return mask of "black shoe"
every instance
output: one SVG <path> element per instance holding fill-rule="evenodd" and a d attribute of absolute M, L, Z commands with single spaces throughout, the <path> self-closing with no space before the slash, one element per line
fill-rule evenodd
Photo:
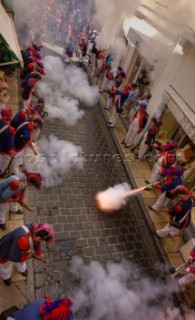
<path fill-rule="evenodd" d="M 125 148 L 129 148 L 129 146 L 125 144 L 124 147 Z"/>
<path fill-rule="evenodd" d="M 112 122 L 111 121 L 107 121 L 108 124 L 112 124 Z"/>
<path fill-rule="evenodd" d="M 150 184 L 149 180 L 145 180 L 146 185 L 147 184 Z"/>
<path fill-rule="evenodd" d="M 6 224 L 4 223 L 5 224 L 0 224 L 0 229 L 5 230 L 6 230 Z"/>
<path fill-rule="evenodd" d="M 24 272 L 19 272 L 25 277 L 27 277 L 28 273 L 28 272 L 27 268 Z"/>
<path fill-rule="evenodd" d="M 10 286 L 11 284 L 11 278 L 4 280 L 3 281 L 6 286 Z"/>
<path fill-rule="evenodd" d="M 176 269 L 172 267 L 171 266 L 170 271 L 171 273 L 175 273 L 176 271 Z"/>
<path fill-rule="evenodd" d="M 121 144 L 125 144 L 125 140 L 123 139 L 121 142 Z"/>

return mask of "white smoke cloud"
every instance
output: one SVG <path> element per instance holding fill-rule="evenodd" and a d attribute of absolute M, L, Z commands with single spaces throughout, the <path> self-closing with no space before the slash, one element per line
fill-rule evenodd
<path fill-rule="evenodd" d="M 127 193 L 131 188 L 127 183 L 124 183 L 116 185 L 113 187 L 111 187 L 104 191 L 100 192 L 97 193 L 96 198 L 97 205 L 99 209 L 106 212 L 110 212 L 121 209 L 122 206 L 126 204 L 127 200 L 125 197 Z"/>
<path fill-rule="evenodd" d="M 173 0 L 169 3 L 168 4 L 168 10 L 170 17 L 171 15 L 172 20 L 177 22 L 184 25 L 184 24 L 188 25 L 190 24 L 194 29 L 195 27 L 195 18 L 194 14 L 195 10 L 195 2 L 192 0 Z"/>
<path fill-rule="evenodd" d="M 65 67 L 61 59 L 57 57 L 49 56 L 44 58 L 44 63 L 46 75 L 43 81 L 37 86 L 41 96 L 45 99 L 47 106 L 48 112 L 50 117 L 58 118 L 61 111 L 62 113 L 62 117 L 66 123 L 71 125 L 75 125 L 78 120 L 83 116 L 84 112 L 78 109 L 79 102 L 83 104 L 84 106 L 89 107 L 93 106 L 97 101 L 98 94 L 98 89 L 94 86 L 90 86 L 87 77 L 86 73 L 79 68 L 72 66 Z M 51 109 L 54 108 L 54 111 Z"/>
<path fill-rule="evenodd" d="M 172 294 L 178 291 L 178 286 L 175 280 L 167 279 L 167 281 L 161 282 L 158 280 L 147 279 L 144 274 L 139 272 L 137 266 L 124 261 L 120 264 L 108 263 L 104 269 L 98 262 L 93 262 L 89 265 L 84 265 L 83 260 L 78 257 L 74 257 L 71 263 L 71 271 L 79 281 L 80 286 L 73 296 L 73 311 L 77 313 L 82 312 L 83 319 L 105 320 L 146 320 L 150 319 L 167 320 L 179 320 L 183 319 L 179 309 L 174 307 L 172 300 Z M 86 314 L 84 313 L 86 309 Z"/>
<path fill-rule="evenodd" d="M 52 135 L 48 137 L 42 137 L 38 142 L 36 148 L 38 152 L 38 156 L 34 156 L 30 150 L 27 151 L 24 160 L 25 169 L 29 172 L 39 172 L 43 179 L 43 187 L 50 187 L 60 185 L 65 179 L 65 178 L 71 174 L 71 171 L 82 170 L 84 163 L 84 159 L 82 155 L 82 148 L 68 141 L 60 140 L 56 137 Z"/>
<path fill-rule="evenodd" d="M 131 16 L 136 10 L 140 4 L 140 0 L 136 0 L 132 1 L 126 0 L 117 1 L 111 0 L 95 0 L 95 7 L 96 11 L 94 21 L 97 21 L 102 28 L 100 36 L 97 39 L 97 47 L 103 49 L 107 49 L 112 43 L 112 53 L 116 54 L 119 60 L 125 54 L 126 50 L 123 37 L 120 33 L 122 28 L 123 20 L 122 20 L 126 15 Z M 112 37 L 116 34 L 116 38 Z M 114 38 L 114 43 L 113 41 Z"/>

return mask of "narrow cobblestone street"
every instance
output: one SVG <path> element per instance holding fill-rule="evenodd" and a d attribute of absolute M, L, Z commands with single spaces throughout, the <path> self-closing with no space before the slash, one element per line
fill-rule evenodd
<path fill-rule="evenodd" d="M 97 192 L 119 183 L 126 182 L 130 183 L 122 163 L 119 160 L 118 154 L 98 104 L 93 108 L 85 110 L 85 115 L 76 127 L 67 127 L 58 121 L 47 122 L 42 136 L 52 134 L 81 146 L 86 160 L 84 169 L 78 172 L 70 172 L 70 175 L 63 184 L 56 188 L 42 189 L 37 193 L 33 190 L 29 192 L 28 204 L 33 208 L 37 208 L 36 215 L 31 216 L 28 212 L 25 216 L 26 223 L 34 221 L 50 223 L 54 225 L 57 240 L 54 249 L 49 249 L 45 254 L 50 262 L 48 266 L 35 262 L 34 276 L 35 284 L 35 297 L 40 298 L 47 294 L 54 298 L 70 294 L 77 283 L 69 271 L 69 263 L 72 257 L 77 255 L 83 258 L 85 262 L 98 261 L 103 263 L 107 261 L 120 262 L 125 259 L 135 262 L 148 274 L 155 275 L 154 264 L 160 261 L 160 254 L 151 234 L 142 210 L 135 198 L 131 199 L 123 210 L 115 214 L 104 214 L 97 211 L 95 204 L 95 196 Z"/>

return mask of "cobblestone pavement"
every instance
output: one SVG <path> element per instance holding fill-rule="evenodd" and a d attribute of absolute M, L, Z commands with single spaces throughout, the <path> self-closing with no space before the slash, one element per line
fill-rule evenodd
<path fill-rule="evenodd" d="M 37 192 L 33 189 L 29 193 L 28 204 L 36 209 L 34 215 L 25 214 L 25 222 L 28 223 L 33 221 L 53 223 L 56 233 L 57 240 L 54 249 L 47 249 L 45 253 L 49 261 L 49 266 L 34 261 L 34 274 L 35 298 L 40 298 L 47 294 L 54 298 L 61 297 L 72 293 L 77 283 L 69 271 L 69 264 L 72 257 L 77 255 L 83 258 L 86 264 L 95 260 L 104 263 L 108 261 L 119 262 L 124 258 L 137 263 L 149 275 L 155 275 L 154 264 L 162 259 L 159 251 L 154 241 L 143 212 L 135 198 L 131 198 L 125 208 L 116 214 L 102 214 L 96 208 L 94 199 L 97 192 L 115 184 L 128 181 L 128 177 L 122 163 L 118 160 L 117 151 L 98 104 L 93 108 L 85 110 L 85 115 L 76 127 L 67 127 L 58 121 L 47 122 L 43 134 L 47 135 L 53 134 L 61 138 L 82 146 L 86 160 L 84 170 L 77 172 L 71 172 L 71 176 L 66 179 L 63 184 L 58 187 L 41 190 Z"/>

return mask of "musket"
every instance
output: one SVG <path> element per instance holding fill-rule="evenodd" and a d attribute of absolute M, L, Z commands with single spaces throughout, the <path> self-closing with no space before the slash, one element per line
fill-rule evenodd
<path fill-rule="evenodd" d="M 141 192 L 141 191 L 151 187 L 155 187 L 154 186 L 159 184 L 163 182 L 163 181 L 164 180 L 160 181 L 147 185 L 146 186 L 131 190 L 130 190 L 126 193 L 125 197 L 127 197 L 135 193 Z"/>
<path fill-rule="evenodd" d="M 176 272 L 170 276 L 172 277 L 170 278 L 175 278 L 176 276 L 182 272 L 184 272 L 186 269 L 187 268 L 193 263 L 193 260 L 190 264 L 190 262 L 187 262 L 181 265 L 177 268 L 176 267 Z"/>
<path fill-rule="evenodd" d="M 31 212 L 33 212 L 33 210 L 26 204 L 19 200 L 18 201 L 18 202 L 22 207 Z"/>
<path fill-rule="evenodd" d="M 5 171 L 0 174 L 0 178 L 5 178 L 9 176 L 10 174 L 10 168 L 12 163 L 14 159 L 14 157 L 12 157 L 9 162 L 7 168 L 4 170 Z"/>
<path fill-rule="evenodd" d="M 31 141 L 29 144 L 30 147 L 33 151 L 34 155 L 38 155 L 37 151 L 35 149 L 35 144 Z"/>
<path fill-rule="evenodd" d="M 46 259 L 45 258 L 38 255 L 32 252 L 32 258 L 33 258 L 47 264 L 48 263 Z"/>

